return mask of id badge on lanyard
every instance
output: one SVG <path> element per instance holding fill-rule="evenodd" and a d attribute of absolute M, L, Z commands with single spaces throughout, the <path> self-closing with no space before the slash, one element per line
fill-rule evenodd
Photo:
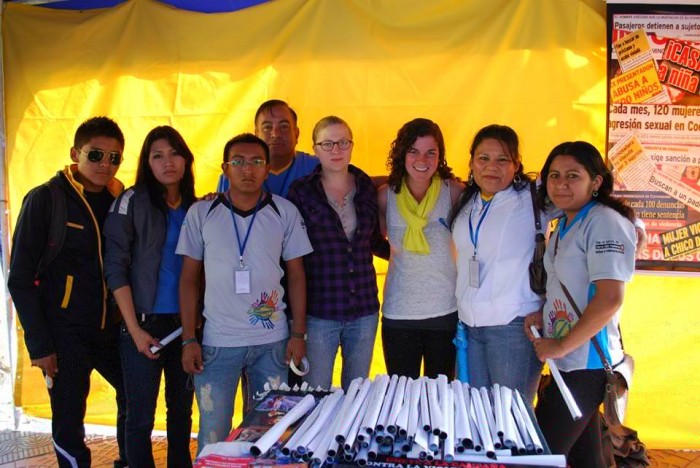
<path fill-rule="evenodd" d="M 239 249 L 239 265 L 234 271 L 234 288 L 235 294 L 249 294 L 251 291 L 251 270 L 244 262 L 244 253 L 251 231 L 254 222 L 264 194 L 261 193 L 256 205 L 252 218 L 248 227 L 243 241 L 241 241 L 233 208 L 233 203 L 228 194 L 227 195 L 231 203 L 231 207 L 230 211 L 232 216 L 233 225 Z"/>
<path fill-rule="evenodd" d="M 250 268 L 244 265 L 242 258 L 238 268 L 237 267 L 234 272 L 234 276 L 235 294 L 249 294 L 251 291 L 251 273 Z"/>
<path fill-rule="evenodd" d="M 474 256 L 469 260 L 468 269 L 468 276 L 469 286 L 475 288 L 480 288 L 480 267 L 478 259 Z"/>
<path fill-rule="evenodd" d="M 469 217 L 469 232 L 471 241 L 474 247 L 474 253 L 468 263 L 468 282 L 470 287 L 476 288 L 480 288 L 480 264 L 477 255 L 477 248 L 480 228 L 491 206 L 491 200 L 489 200 L 485 205 L 480 216 L 476 229 L 473 228 L 472 219 L 473 205 Z"/>

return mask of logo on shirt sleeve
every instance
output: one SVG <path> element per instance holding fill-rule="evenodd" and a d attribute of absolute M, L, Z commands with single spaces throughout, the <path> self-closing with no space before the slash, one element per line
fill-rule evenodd
<path fill-rule="evenodd" d="M 625 246 L 622 242 L 615 240 L 602 240 L 598 241 L 595 241 L 594 247 L 594 251 L 596 254 L 611 253 L 615 253 L 624 254 L 625 250 Z"/>

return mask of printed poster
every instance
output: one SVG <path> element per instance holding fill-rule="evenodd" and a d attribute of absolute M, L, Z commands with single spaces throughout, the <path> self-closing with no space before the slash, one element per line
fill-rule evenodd
<path fill-rule="evenodd" d="M 637 267 L 642 269 L 700 271 L 700 14 L 696 5 L 608 4 L 608 38 L 609 42 L 608 79 L 608 160 L 613 169 L 616 193 L 626 199 L 646 226 L 649 244 L 638 254 Z"/>

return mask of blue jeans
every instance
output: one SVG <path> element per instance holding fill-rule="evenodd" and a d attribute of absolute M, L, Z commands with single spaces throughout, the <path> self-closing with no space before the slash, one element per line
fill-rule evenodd
<path fill-rule="evenodd" d="M 341 347 L 342 363 L 341 384 L 343 389 L 347 390 L 352 380 L 358 377 L 366 378 L 369 374 L 378 323 L 378 313 L 350 321 L 328 320 L 307 316 L 307 355 L 310 365 L 310 371 L 305 377 L 305 381 L 314 388 L 318 386 L 328 390 L 331 386 L 334 372 L 333 368 L 338 348 Z"/>
<path fill-rule="evenodd" d="M 538 360 L 533 346 L 526 335 L 523 328 L 524 318 L 518 317 L 506 325 L 479 327 L 467 327 L 468 333 L 468 360 L 470 385 L 477 387 L 485 387 L 490 388 L 494 383 L 519 390 L 526 404 L 532 406 L 537 389 L 543 364 Z"/>
<path fill-rule="evenodd" d="M 158 359 L 151 360 L 138 351 L 126 327 L 122 325 L 119 345 L 127 402 L 126 431 L 126 455 L 129 466 L 140 467 L 155 467 L 152 450 L 151 435 L 154 425 L 157 402 L 162 373 L 165 377 L 166 424 L 168 445 L 167 452 L 168 466 L 188 467 L 192 465 L 189 447 L 191 433 L 193 393 L 187 374 L 183 370 L 181 360 L 181 340 L 177 339 L 160 350 Z M 140 326 L 155 338 L 165 337 L 179 326 L 179 318 L 177 314 L 156 314 L 147 316 Z"/>
<path fill-rule="evenodd" d="M 194 378 L 195 390 L 200 414 L 197 453 L 201 451 L 205 445 L 225 440 L 231 431 L 235 394 L 242 371 L 244 371 L 248 379 L 248 410 L 253 408 L 252 396 L 262 391 L 266 382 L 272 382 L 278 385 L 287 379 L 286 349 L 287 339 L 262 345 L 237 347 L 222 347 L 202 346 L 202 355 L 204 368 L 201 374 L 196 374 Z"/>

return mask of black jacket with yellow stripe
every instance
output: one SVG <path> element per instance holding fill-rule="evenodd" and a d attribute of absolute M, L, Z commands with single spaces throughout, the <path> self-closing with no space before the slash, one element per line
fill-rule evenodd
<path fill-rule="evenodd" d="M 31 190 L 25 197 L 14 232 L 8 286 L 23 329 L 26 346 L 32 360 L 47 356 L 55 352 L 53 335 L 69 330 L 79 335 L 93 333 L 118 320 L 116 308 L 109 305 L 110 299 L 104 279 L 102 254 L 103 250 L 100 226 L 83 194 L 83 186 L 73 178 L 78 166 L 72 165 L 59 172 L 50 182 L 58 184 L 65 194 L 66 214 L 65 236 L 61 249 L 45 271 L 37 276 L 37 270 L 48 241 L 52 216 L 51 189 L 45 184 Z M 123 189 L 123 184 L 114 178 L 106 188 L 114 199 Z"/>

